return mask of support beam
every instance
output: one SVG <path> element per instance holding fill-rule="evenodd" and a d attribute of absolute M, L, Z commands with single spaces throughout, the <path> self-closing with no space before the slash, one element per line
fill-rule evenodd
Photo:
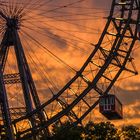
<path fill-rule="evenodd" d="M 7 97 L 6 90 L 4 84 L 3 78 L 1 70 L 0 71 L 0 105 L 2 113 L 2 117 L 4 122 L 4 126 L 6 131 L 6 135 L 8 140 L 15 140 L 12 126 L 10 113 L 9 108 Z"/>

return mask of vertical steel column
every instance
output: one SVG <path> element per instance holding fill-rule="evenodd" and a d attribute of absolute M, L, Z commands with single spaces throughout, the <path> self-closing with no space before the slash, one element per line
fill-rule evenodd
<path fill-rule="evenodd" d="M 22 81 L 23 95 L 24 93 L 25 102 L 27 109 L 27 113 L 31 112 L 33 110 L 32 99 L 31 101 L 30 91 L 28 85 L 28 80 L 26 74 L 26 70 L 25 72 L 23 57 L 21 51 L 22 46 L 17 33 L 16 29 L 14 29 L 11 34 L 13 36 L 13 40 L 16 57 L 19 71 L 21 80 Z"/>
<path fill-rule="evenodd" d="M 7 57 L 7 53 L 8 47 L 7 42 L 8 36 L 7 31 L 6 31 L 3 37 L 0 47 L 0 103 L 2 114 L 3 121 L 6 133 L 8 140 L 15 140 L 14 136 L 13 127 L 12 129 L 11 119 L 9 107 L 7 96 L 5 87 L 3 77 L 4 63 L 6 61 Z"/>
<path fill-rule="evenodd" d="M 6 91 L 3 80 L 3 75 L 1 71 L 1 68 L 0 71 L 0 103 L 2 114 L 3 119 L 4 123 L 4 128 L 5 126 L 6 133 L 8 140 L 15 140 L 12 126 L 11 122 L 11 118 L 10 115 L 8 102 L 7 98 Z"/>
<path fill-rule="evenodd" d="M 21 43 L 20 38 L 16 29 L 13 31 L 14 41 L 14 45 L 16 53 L 16 55 L 18 63 L 19 70 L 22 77 L 21 78 L 24 92 L 25 91 L 27 92 L 24 94 L 28 94 L 27 101 L 26 100 L 26 96 L 24 101 L 29 102 L 28 106 L 29 108 L 28 112 L 31 112 L 32 110 L 32 104 L 31 97 L 32 95 L 33 102 L 36 108 L 38 108 L 41 104 L 37 93 L 36 88 L 34 84 L 34 81 L 33 81 L 31 73 L 26 59 L 23 48 Z M 45 116 L 43 111 L 40 111 L 38 114 L 39 119 L 41 123 L 44 123 L 46 120 Z M 43 133 L 47 133 L 46 132 L 48 133 L 48 130 L 45 130 L 47 131 Z"/>
<path fill-rule="evenodd" d="M 33 103 L 37 109 L 41 105 L 36 89 L 36 88 L 28 65 L 21 42 L 18 32 L 19 27 L 18 26 L 18 21 L 17 19 L 8 17 L 1 12 L 0 11 L 0 15 L 6 22 L 6 29 L 5 33 L 3 37 L 2 43 L 4 44 L 0 51 L 0 57 L 1 73 L 3 74 L 5 63 L 7 59 L 8 50 L 10 46 L 14 46 L 15 53 L 17 61 L 18 68 L 20 75 L 21 83 L 24 96 L 26 107 L 27 113 L 28 113 L 32 112 L 33 108 Z M 43 110 L 38 113 L 38 117 L 41 123 L 42 123 L 47 120 L 46 119 Z M 33 128 L 33 132 L 34 132 L 34 128 L 36 124 L 35 118 L 34 116 L 29 119 Z M 8 101 L 3 101 L 7 103 L 8 105 Z M 4 88 L 5 88 L 4 82 L 3 84 Z M 6 92 L 5 90 L 5 94 L 6 96 Z M 8 111 L 10 110 L 8 109 L 7 109 Z M 33 138 L 36 139 L 36 137 Z M 9 117 L 10 119 L 10 116 Z"/>
<path fill-rule="evenodd" d="M 11 35 L 13 38 L 13 44 L 15 51 L 17 62 L 20 75 L 21 81 L 23 82 L 21 82 L 24 96 L 26 107 L 27 114 L 28 112 L 29 114 L 32 110 L 33 112 L 33 106 L 31 97 L 30 92 L 30 91 L 28 83 L 28 76 L 26 75 L 26 71 L 24 66 L 25 64 L 22 53 L 22 45 L 19 37 L 17 31 L 17 29 L 12 29 L 11 34 Z M 34 129 L 36 121 L 35 121 L 34 117 L 32 117 L 28 120 L 30 120 L 32 129 L 33 130 L 32 133 L 34 133 Z M 36 140 L 36 137 L 33 137 L 34 140 Z"/>

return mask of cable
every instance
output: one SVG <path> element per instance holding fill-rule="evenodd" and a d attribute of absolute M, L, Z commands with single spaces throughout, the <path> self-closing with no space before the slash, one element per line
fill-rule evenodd
<path fill-rule="evenodd" d="M 38 41 L 35 39 L 30 35 L 24 31 L 21 31 L 25 34 L 35 42 L 41 47 L 39 48 L 43 48 L 41 49 L 46 50 L 44 51 L 48 53 L 46 54 L 50 54 L 49 55 L 54 57 L 57 61 L 62 63 L 63 64 L 68 68 L 74 72 L 75 74 L 76 70 L 69 65 L 67 64 L 62 60 L 54 54 L 48 49 Z"/>
<path fill-rule="evenodd" d="M 42 78 L 43 80 L 45 76 L 47 80 L 53 87 L 54 87 L 58 90 L 57 86 L 55 84 L 52 80 L 49 79 L 51 79 L 48 73 L 45 69 L 44 67 L 35 53 L 30 45 L 27 41 L 26 39 L 23 40 L 25 41 L 27 45 L 24 46 L 28 46 L 28 48 L 30 51 L 27 51 L 28 54 L 35 66 L 34 68 L 35 68 L 37 72 L 39 68 L 40 74 L 40 75 Z M 43 69 L 43 71 L 41 71 L 40 67 L 37 66 L 36 63 L 32 57 L 28 52 L 32 51 L 30 52 L 32 52 L 34 56 L 39 63 Z M 45 71 L 47 75 L 47 78 L 46 75 L 44 73 Z M 48 69 L 46 65 L 45 67 Z M 51 89 L 49 86 L 48 87 Z M 23 36 L 23 34 L 21 35 Z M 25 38 L 25 35 L 24 37 Z M 48 83 L 47 84 L 48 86 Z"/>

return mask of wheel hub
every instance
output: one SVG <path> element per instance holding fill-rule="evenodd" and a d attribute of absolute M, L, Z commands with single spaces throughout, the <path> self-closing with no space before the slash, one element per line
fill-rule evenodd
<path fill-rule="evenodd" d="M 19 28 L 19 19 L 15 17 L 13 18 L 9 18 L 7 19 L 7 23 L 6 24 L 8 29 L 14 29 L 18 30 Z"/>

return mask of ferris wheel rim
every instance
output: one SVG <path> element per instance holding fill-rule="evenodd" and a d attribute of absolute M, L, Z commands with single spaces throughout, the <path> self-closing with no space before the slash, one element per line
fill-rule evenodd
<path fill-rule="evenodd" d="M 79 72 L 75 77 L 74 79 L 80 75 Z M 51 100 L 55 99 L 54 100 L 58 97 L 57 94 L 55 98 L 51 98 L 53 99 Z M 111 16 L 113 14 L 111 10 Z M 45 105 L 41 105 L 44 107 L 41 108 L 45 107 Z M 51 101 L 49 102 L 48 100 L 48 105 Z M 133 0 L 132 4 L 134 2 Z M 87 62 L 89 62 L 88 60 Z M 47 104 L 46 102 L 45 104 Z M 115 1 L 114 0 L 114 2 L 115 2 Z M 110 17 L 110 16 L 109 15 L 109 17 Z M 83 67 L 82 68 L 83 70 Z"/>

